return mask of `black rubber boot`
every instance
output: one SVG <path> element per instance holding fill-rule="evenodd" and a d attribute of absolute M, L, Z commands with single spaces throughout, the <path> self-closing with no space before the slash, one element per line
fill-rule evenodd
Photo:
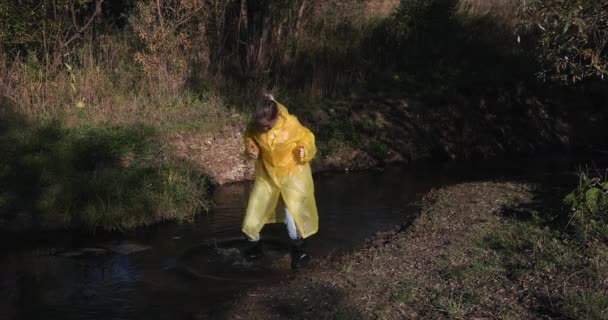
<path fill-rule="evenodd" d="M 249 241 L 248 246 L 244 251 L 244 255 L 246 259 L 251 260 L 256 260 L 262 258 L 264 254 L 263 253 L 262 240 L 257 240 L 259 241 Z"/>
<path fill-rule="evenodd" d="M 305 239 L 300 239 L 296 240 L 291 240 L 291 266 L 292 270 L 298 270 L 306 268 L 310 260 L 310 255 L 305 252 Z"/>

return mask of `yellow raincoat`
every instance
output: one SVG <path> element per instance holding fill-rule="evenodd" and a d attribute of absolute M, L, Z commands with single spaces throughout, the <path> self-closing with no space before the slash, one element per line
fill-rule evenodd
<path fill-rule="evenodd" d="M 245 134 L 245 150 L 256 152 L 260 155 L 255 165 L 255 182 L 250 195 L 247 209 L 243 224 L 242 231 L 251 238 L 255 239 L 265 224 L 284 221 L 284 205 L 288 208 L 292 215 L 299 233 L 304 239 L 318 232 L 318 215 L 314 193 L 314 186 L 309 161 L 313 159 L 316 153 L 315 138 L 312 132 L 300 124 L 296 117 L 289 114 L 287 109 L 282 105 L 278 103 L 278 119 L 274 126 L 266 132 L 256 131 L 252 129 L 248 129 Z M 300 159 L 298 152 L 299 147 L 304 147 L 304 158 Z"/>

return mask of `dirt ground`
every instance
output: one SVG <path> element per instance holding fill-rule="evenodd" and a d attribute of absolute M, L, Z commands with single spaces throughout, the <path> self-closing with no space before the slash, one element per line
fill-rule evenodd
<path fill-rule="evenodd" d="M 500 213 L 505 209 L 531 201 L 530 186 L 520 183 L 498 182 L 460 184 L 432 191 L 423 198 L 421 215 L 412 225 L 376 235 L 358 250 L 344 256 L 316 259 L 308 270 L 296 273 L 290 279 L 242 293 L 223 313 L 209 316 L 215 319 L 402 319 L 454 318 L 481 319 L 528 319 L 539 318 L 532 312 L 535 301 L 527 297 L 525 287 L 512 281 L 492 265 L 477 263 L 491 258 L 489 253 L 479 248 L 478 235 L 490 231 L 505 223 Z M 472 277 L 450 276 L 471 270 L 478 265 L 489 270 L 482 270 Z"/>
<path fill-rule="evenodd" d="M 218 132 L 210 133 L 198 133 L 186 132 L 174 134 L 166 138 L 174 156 L 194 163 L 205 175 L 209 177 L 214 184 L 222 184 L 253 179 L 253 171 L 254 167 L 253 162 L 246 159 L 243 152 L 243 136 L 244 128 L 234 127 L 226 127 Z"/>
<path fill-rule="evenodd" d="M 254 162 L 246 158 L 243 152 L 243 136 L 244 128 L 236 127 L 227 127 L 216 133 L 201 133 L 185 132 L 173 134 L 166 138 L 167 142 L 171 149 L 172 154 L 178 158 L 189 161 L 197 166 L 200 171 L 210 178 L 213 184 L 220 185 L 254 179 Z M 377 166 L 379 163 L 363 151 L 347 146 L 342 146 L 330 155 L 320 155 L 312 163 L 313 171 L 344 171 L 364 169 Z M 397 162 L 402 159 L 396 158 L 393 162 Z M 385 165 L 392 161 L 385 161 Z"/>

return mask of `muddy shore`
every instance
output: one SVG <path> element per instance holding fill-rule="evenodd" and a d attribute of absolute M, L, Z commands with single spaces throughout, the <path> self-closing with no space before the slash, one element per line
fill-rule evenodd
<path fill-rule="evenodd" d="M 412 225 L 404 225 L 394 230 L 378 234 L 352 253 L 341 256 L 315 259 L 309 270 L 293 274 L 290 279 L 261 287 L 241 294 L 222 310 L 199 314 L 194 318 L 207 319 L 317 319 L 530 319 L 561 317 L 567 314 L 568 300 L 564 293 L 580 292 L 591 279 L 576 276 L 576 266 L 558 266 L 554 269 L 531 269 L 515 275 L 510 256 L 487 245 L 488 239 L 502 235 L 516 225 L 506 213 L 516 210 L 523 210 L 536 200 L 535 186 L 518 182 L 477 182 L 459 184 L 431 191 L 421 201 L 421 213 Z M 592 287 L 603 293 L 608 287 L 608 273 L 602 269 Z M 575 261 L 585 261 L 583 253 L 565 251 Z M 542 237 L 551 238 L 548 227 L 542 227 L 532 233 L 547 233 Z M 537 252 L 528 254 L 523 252 L 532 262 L 537 260 Z"/>

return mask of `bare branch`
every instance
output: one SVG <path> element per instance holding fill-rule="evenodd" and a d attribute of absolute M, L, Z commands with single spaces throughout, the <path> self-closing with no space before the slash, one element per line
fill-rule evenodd
<path fill-rule="evenodd" d="M 93 14 L 82 28 L 77 29 L 76 33 L 68 40 L 63 44 L 64 48 L 68 46 L 70 43 L 79 38 L 82 33 L 87 30 L 94 20 L 98 17 L 101 12 L 101 4 L 102 4 L 104 0 L 96 0 L 96 6 L 95 11 Z"/>
<path fill-rule="evenodd" d="M 65 50 L 71 43 L 80 38 L 83 32 L 87 30 L 96 18 L 100 15 L 101 11 L 101 6 L 104 0 L 95 0 L 95 11 L 88 20 L 83 27 L 79 28 L 76 24 L 74 33 L 70 36 L 72 28 L 68 29 L 65 34 L 65 38 L 61 40 L 57 39 L 56 41 L 59 45 L 59 49 L 55 53 L 52 66 L 51 65 L 52 69 L 55 69 L 61 64 L 62 56 Z"/>
<path fill-rule="evenodd" d="M 156 0 L 157 10 L 159 20 L 161 28 L 162 29 L 164 33 L 165 28 L 164 27 L 164 21 L 160 4 L 160 0 Z"/>

